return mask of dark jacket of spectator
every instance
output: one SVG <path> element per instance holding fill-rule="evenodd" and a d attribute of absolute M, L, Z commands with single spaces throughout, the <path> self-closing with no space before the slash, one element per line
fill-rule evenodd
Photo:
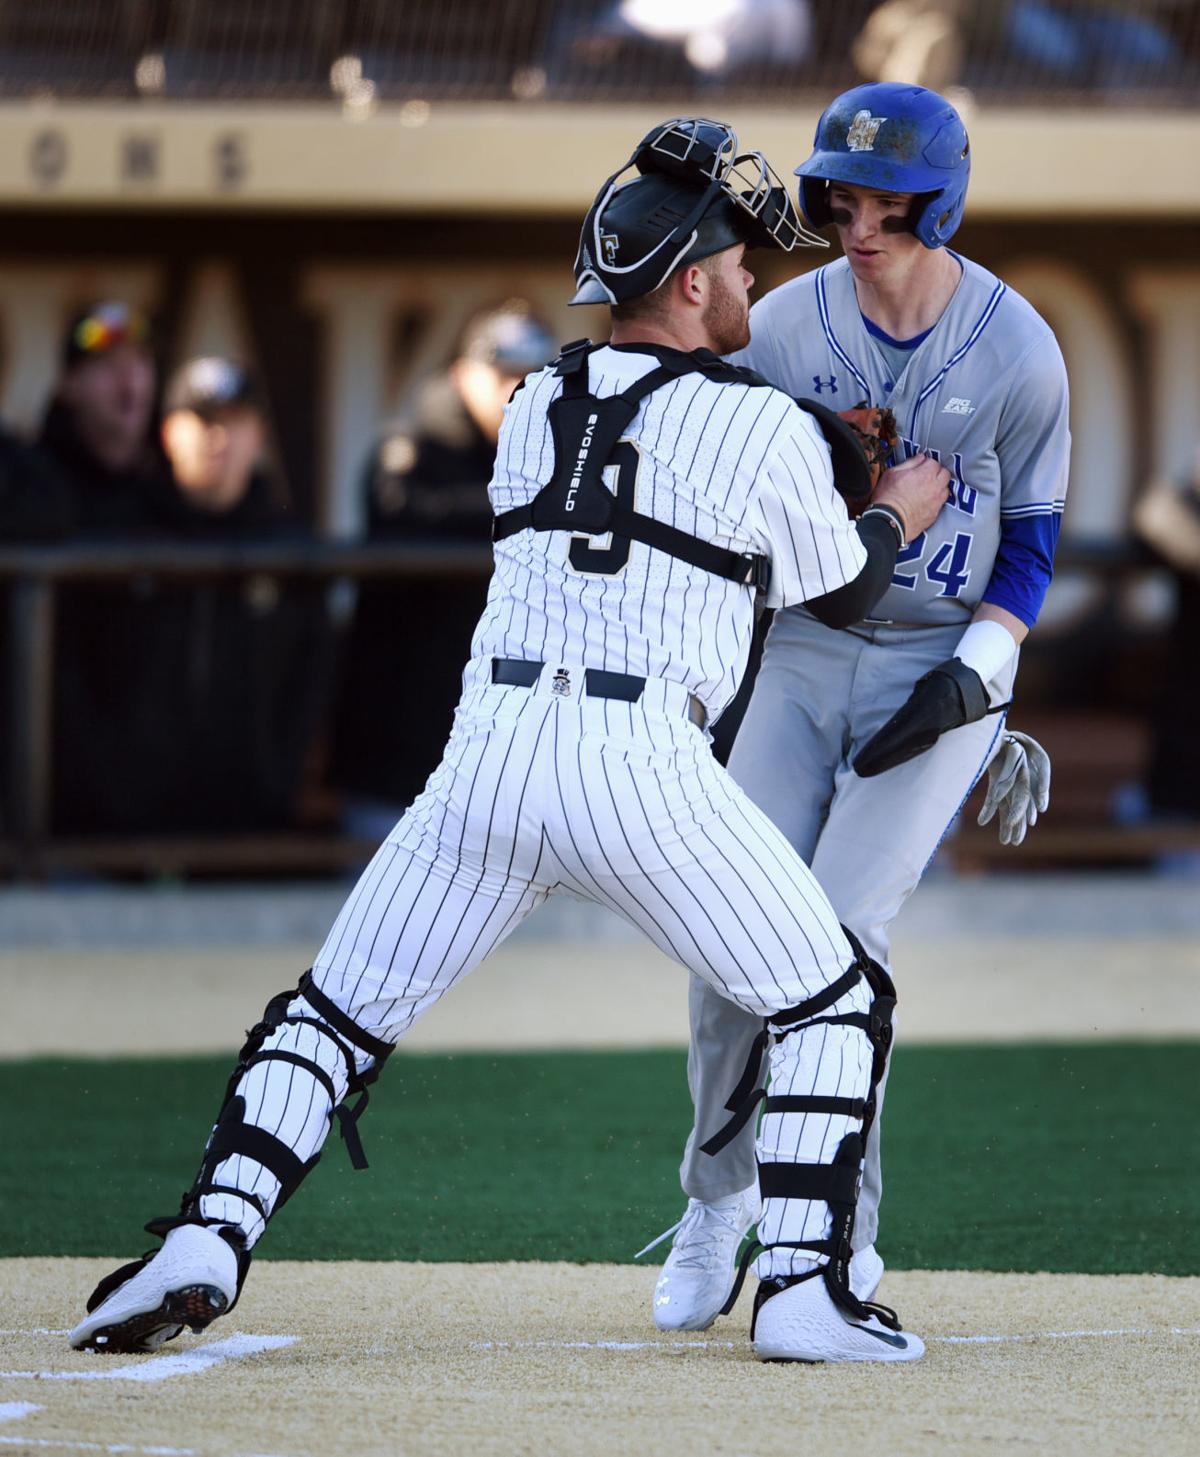
<path fill-rule="evenodd" d="M 304 768 L 326 691 L 330 642 L 324 585 L 264 572 L 161 585 L 157 611 L 178 648 L 179 666 L 164 662 L 161 671 L 173 684 L 169 824 L 173 830 L 189 832 L 268 832 L 294 824 Z M 289 512 L 286 491 L 260 464 L 268 430 L 263 400 L 254 377 L 231 360 L 208 357 L 188 361 L 167 382 L 160 435 L 174 474 L 171 511 L 174 537 L 183 542 L 220 545 L 298 542 L 307 534 Z"/>
<path fill-rule="evenodd" d="M 193 831 L 260 832 L 283 829 L 294 823 L 306 762 L 327 693 L 330 670 L 331 639 L 324 584 L 293 580 L 267 572 L 174 586 L 169 591 L 173 611 L 182 616 L 181 628 L 187 644 L 187 680 L 180 685 L 180 742 L 188 746 L 173 817 L 177 828 Z M 185 540 L 218 544 L 300 541 L 304 535 L 280 503 L 280 491 L 266 475 L 258 471 L 238 504 L 220 516 L 191 509 L 181 532 Z"/>
<path fill-rule="evenodd" d="M 416 796 L 439 761 L 449 732 L 474 629 L 487 598 L 487 575 L 472 577 L 367 582 L 361 587 L 354 622 L 346 642 L 331 761 L 332 782 L 352 794 L 401 808 Z M 421 390 L 408 425 L 383 438 L 370 463 L 366 480 L 368 536 L 375 541 L 490 543 L 493 512 L 487 492 L 504 404 L 528 370 L 542 366 L 554 351 L 553 340 L 519 300 L 477 317 L 467 326 L 456 361 Z"/>
<path fill-rule="evenodd" d="M 197 581 L 172 579 L 149 568 L 123 580 L 64 584 L 57 593 L 53 727 L 52 824 L 57 833 L 94 835 L 260 832 L 292 824 L 304 765 L 328 678 L 329 632 L 323 587 L 266 574 Z M 59 399 L 51 406 L 36 450 L 23 456 L 0 496 L 4 535 L 29 541 L 98 542 L 261 543 L 302 537 L 268 474 L 256 469 L 221 510 L 203 508 L 173 482 L 168 462 L 151 440 L 127 469 L 114 471 L 93 455 L 75 430 L 72 411 Z"/>
<path fill-rule="evenodd" d="M 402 807 L 416 796 L 439 761 L 450 727 L 473 631 L 486 599 L 487 578 L 367 581 L 360 586 L 354 621 L 346 640 L 332 752 L 331 778 L 340 789 Z M 367 472 L 368 536 L 374 541 L 490 541 L 492 512 L 486 489 L 493 468 L 495 445 L 475 423 L 449 377 L 441 375 L 422 391 L 409 429 L 384 438 Z"/>

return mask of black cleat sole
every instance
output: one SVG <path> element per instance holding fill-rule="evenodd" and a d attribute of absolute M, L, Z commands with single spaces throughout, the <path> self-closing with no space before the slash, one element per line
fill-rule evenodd
<path fill-rule="evenodd" d="M 185 1325 L 194 1332 L 201 1331 L 226 1310 L 229 1302 L 225 1294 L 213 1285 L 197 1284 L 169 1292 L 155 1309 L 133 1315 L 121 1322 L 99 1327 L 82 1342 L 76 1349 L 101 1353 L 124 1354 L 152 1352 L 179 1333 Z"/>

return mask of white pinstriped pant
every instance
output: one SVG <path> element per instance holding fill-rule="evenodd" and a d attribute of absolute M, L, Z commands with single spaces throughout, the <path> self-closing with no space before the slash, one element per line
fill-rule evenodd
<path fill-rule="evenodd" d="M 681 686 L 650 679 L 638 704 L 577 694 L 583 674 L 571 669 L 572 696 L 557 696 L 549 665 L 534 689 L 478 683 L 463 694 L 443 762 L 363 873 L 314 963 L 314 984 L 371 1036 L 392 1043 L 553 892 L 560 890 L 605 904 L 645 931 L 658 946 L 725 996 L 759 1017 L 794 1006 L 837 980 L 854 958 L 835 914 L 812 875 L 783 836 L 714 761 L 704 735 L 687 718 L 688 695 Z M 774 1092 L 855 1098 L 867 1094 L 871 1053 L 865 1035 L 854 1027 L 822 1025 L 786 1037 L 772 1049 Z M 284 1138 L 306 1159 L 320 1146 L 329 1101 L 316 1082 L 285 1063 L 267 1062 L 244 1077 L 248 1120 Z M 758 1140 L 763 1160 L 827 1164 L 856 1122 L 840 1114 L 787 1114 L 765 1116 Z M 760 1232 L 763 1242 L 823 1238 L 829 1230 L 825 1203 L 775 1198 L 768 1202 Z M 272 1175 L 243 1157 L 218 1170 L 217 1183 L 249 1178 L 269 1206 L 277 1189 Z M 759 1258 L 759 1275 L 801 1272 L 812 1260 L 781 1249 Z M 869 994 L 861 982 L 835 1004 L 838 1013 L 866 1011 Z M 485 665 L 475 664 L 467 674 L 482 679 Z"/>

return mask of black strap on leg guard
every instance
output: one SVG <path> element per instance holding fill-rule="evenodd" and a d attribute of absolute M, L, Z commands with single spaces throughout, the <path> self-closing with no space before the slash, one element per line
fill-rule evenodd
<path fill-rule="evenodd" d="M 896 1313 L 890 1307 L 855 1297 L 850 1285 L 851 1237 L 860 1186 L 865 1143 L 862 1133 L 852 1133 L 842 1139 L 831 1165 L 760 1164 L 760 1181 L 764 1197 L 823 1199 L 830 1209 L 831 1227 L 829 1239 L 797 1242 L 777 1242 L 760 1248 L 757 1254 L 772 1248 L 794 1249 L 826 1256 L 825 1263 L 801 1275 L 780 1277 L 763 1282 L 756 1297 L 751 1329 L 764 1302 L 786 1288 L 810 1279 L 822 1278 L 834 1303 L 850 1318 L 865 1321 L 873 1317 L 892 1330 L 902 1329 Z M 745 1272 L 739 1272 L 739 1288 Z"/>
<path fill-rule="evenodd" d="M 842 975 L 820 992 L 791 1008 L 786 1009 L 766 1019 L 763 1031 L 756 1036 L 742 1077 L 725 1105 L 733 1115 L 700 1149 L 701 1153 L 714 1156 L 730 1143 L 747 1123 L 766 1094 L 765 1088 L 757 1085 L 762 1063 L 762 1055 L 773 1029 L 777 1041 L 804 1026 L 820 1022 L 852 1023 L 867 1031 L 867 1018 L 862 1014 L 848 1014 L 844 1017 L 824 1018 L 817 1015 L 832 1006 L 861 979 L 863 972 L 857 959 Z"/>
<path fill-rule="evenodd" d="M 727 1110 L 732 1112 L 738 1109 L 744 1101 L 752 1095 L 758 1085 L 764 1053 L 768 1043 L 768 1035 L 765 1028 L 756 1034 L 748 1054 L 746 1065 L 737 1085 L 724 1105 Z"/>
<path fill-rule="evenodd" d="M 335 1103 L 333 1111 L 339 1122 L 340 1132 L 353 1168 L 362 1170 L 368 1167 L 357 1126 L 358 1121 L 369 1104 L 368 1086 L 377 1080 L 383 1065 L 394 1050 L 394 1045 L 375 1038 L 361 1028 L 313 983 L 313 976 L 311 968 L 299 982 L 298 992 L 343 1039 L 374 1058 L 374 1066 L 363 1073 L 357 1073 L 351 1057 L 348 1095 L 361 1094 L 353 1107 Z"/>
<path fill-rule="evenodd" d="M 758 1085 L 763 1065 L 763 1055 L 770 1039 L 765 1027 L 754 1036 L 745 1066 L 737 1084 L 724 1106 L 733 1116 L 708 1140 L 699 1148 L 701 1153 L 713 1156 L 730 1143 L 750 1119 L 765 1093 L 765 1088 Z"/>
<path fill-rule="evenodd" d="M 270 1000 L 260 1021 L 247 1031 L 247 1041 L 240 1051 L 199 1170 L 191 1187 L 182 1195 L 179 1216 L 153 1221 L 148 1230 L 163 1235 L 178 1224 L 222 1224 L 202 1216 L 200 1205 L 205 1194 L 221 1194 L 241 1198 L 266 1221 L 268 1216 L 264 1201 L 255 1194 L 213 1181 L 216 1169 L 223 1160 L 238 1153 L 261 1164 L 279 1181 L 280 1191 L 270 1213 L 278 1211 L 320 1159 L 319 1153 L 305 1163 L 289 1146 L 262 1129 L 245 1123 L 245 1100 L 236 1093 L 242 1078 L 254 1065 L 274 1060 L 297 1066 L 309 1074 L 326 1092 L 331 1106 L 330 1123 L 337 1116 L 353 1168 L 368 1167 L 356 1125 L 368 1102 L 367 1085 L 375 1080 L 394 1047 L 362 1030 L 313 984 L 311 969 L 302 977 L 297 987 L 280 993 Z M 268 1037 L 284 1025 L 310 1025 L 337 1047 L 346 1071 L 347 1095 L 362 1094 L 351 1109 L 338 1102 L 336 1087 L 328 1072 L 314 1060 L 288 1050 L 263 1047 Z M 291 1014 L 287 1008 L 299 995 L 309 1004 L 316 1015 Z M 355 1049 L 375 1058 L 374 1066 L 362 1074 L 356 1070 Z"/>

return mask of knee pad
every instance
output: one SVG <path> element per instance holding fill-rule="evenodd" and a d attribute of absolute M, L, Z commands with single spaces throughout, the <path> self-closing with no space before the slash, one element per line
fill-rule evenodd
<path fill-rule="evenodd" d="M 249 1031 L 233 1072 L 195 1180 L 182 1197 L 179 1215 L 151 1221 L 146 1230 L 163 1236 L 179 1223 L 218 1224 L 201 1213 L 201 1200 L 205 1195 L 224 1194 L 239 1198 L 256 1210 L 265 1222 L 278 1211 L 320 1160 L 320 1152 L 303 1161 L 286 1142 L 245 1120 L 246 1102 L 237 1091 L 245 1075 L 254 1067 L 270 1061 L 283 1061 L 302 1069 L 322 1087 L 330 1102 L 330 1126 L 336 1116 L 353 1168 L 366 1169 L 367 1163 L 356 1124 L 369 1102 L 369 1085 L 375 1081 L 393 1047 L 363 1031 L 314 985 L 309 970 L 295 989 L 283 992 L 270 1000 L 261 1020 Z M 281 1185 L 270 1212 L 255 1194 L 215 1182 L 215 1172 L 224 1159 L 240 1154 L 262 1165 Z M 336 1080 L 322 1064 L 298 1049 L 298 1040 L 280 1035 L 290 1029 L 312 1028 L 320 1043 L 342 1067 Z M 235 1242 L 239 1255 L 239 1288 L 250 1259 L 250 1252 Z M 365 1070 L 358 1071 L 356 1053 L 365 1053 L 373 1060 Z M 298 998 L 311 1010 L 288 1010 Z M 353 1107 L 347 1106 L 347 1098 L 359 1095 Z"/>

